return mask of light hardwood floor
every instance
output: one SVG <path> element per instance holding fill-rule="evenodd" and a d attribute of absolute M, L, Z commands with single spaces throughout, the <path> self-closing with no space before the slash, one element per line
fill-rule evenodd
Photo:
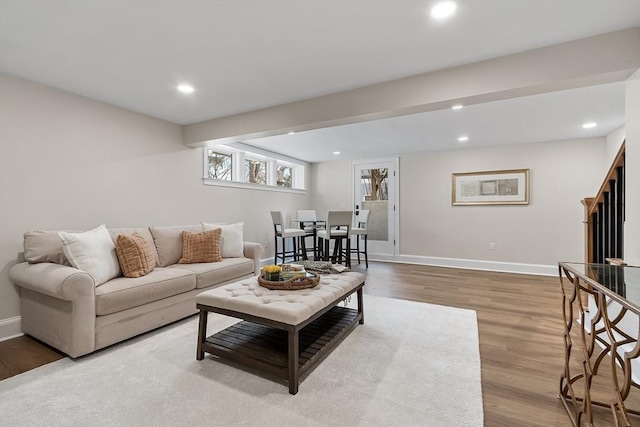
<path fill-rule="evenodd" d="M 570 426 L 569 419 L 558 397 L 558 386 L 563 367 L 563 327 L 561 311 L 561 296 L 558 279 L 554 277 L 533 276 L 400 264 L 371 262 L 368 269 L 354 263 L 354 269 L 367 273 L 365 294 L 403 299 L 475 310 L 478 320 L 485 422 L 487 427 Z M 23 337 L 0 343 L 0 379 L 17 374 L 22 370 L 48 363 L 61 355 L 29 338 Z M 607 411 L 597 417 L 602 423 L 596 425 L 609 425 Z M 23 359 L 30 361 L 21 367 L 16 361 Z"/>
<path fill-rule="evenodd" d="M 571 425 L 558 396 L 558 382 L 563 369 L 563 327 L 561 311 L 561 296 L 558 278 L 400 264 L 370 263 L 364 293 L 475 310 L 477 314 L 482 371 L 482 385 L 486 426 L 537 426 L 543 427 Z"/>

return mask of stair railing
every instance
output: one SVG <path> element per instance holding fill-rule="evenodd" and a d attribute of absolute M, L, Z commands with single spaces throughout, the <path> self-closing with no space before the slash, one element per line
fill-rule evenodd
<path fill-rule="evenodd" d="M 585 207 L 585 263 L 604 263 L 609 260 L 623 260 L 625 204 L 624 198 L 625 192 L 625 143 L 624 140 L 596 196 L 592 198 L 583 198 L 582 203 Z"/>

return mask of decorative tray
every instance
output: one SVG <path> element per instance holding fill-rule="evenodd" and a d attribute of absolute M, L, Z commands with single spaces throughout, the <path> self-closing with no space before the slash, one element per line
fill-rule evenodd
<path fill-rule="evenodd" d="M 296 290 L 316 287 L 320 280 L 320 275 L 307 272 L 305 276 L 294 277 L 290 279 L 284 280 L 283 279 L 276 281 L 267 280 L 260 276 L 258 278 L 258 282 L 260 286 L 273 290 Z"/>

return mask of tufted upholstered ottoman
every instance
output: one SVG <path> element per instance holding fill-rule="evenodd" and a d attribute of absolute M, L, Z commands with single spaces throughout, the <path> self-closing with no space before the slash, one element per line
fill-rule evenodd
<path fill-rule="evenodd" d="M 290 394 L 297 394 L 299 383 L 359 324 L 364 323 L 362 288 L 365 283 L 365 275 L 355 272 L 322 276 L 318 285 L 314 288 L 291 291 L 276 291 L 261 287 L 255 277 L 206 291 L 197 295 L 195 301 L 200 313 L 196 360 L 203 360 L 204 352 L 259 370 L 288 382 Z M 207 315 L 210 311 L 245 320 L 206 338 Z M 357 309 L 338 307 L 339 303 L 355 292 L 357 293 Z"/>

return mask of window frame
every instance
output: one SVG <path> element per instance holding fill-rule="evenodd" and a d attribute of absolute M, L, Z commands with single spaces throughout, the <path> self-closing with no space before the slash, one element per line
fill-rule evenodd
<path fill-rule="evenodd" d="M 252 184 L 261 185 L 268 185 L 269 181 L 270 169 L 270 162 L 266 159 L 257 157 L 257 156 L 246 153 L 243 160 L 243 182 Z M 265 168 L 264 173 L 264 183 L 254 182 L 247 181 L 246 170 L 248 160 L 250 162 L 256 162 L 263 163 Z"/>
<path fill-rule="evenodd" d="M 304 161 L 253 147 L 240 143 L 235 143 L 224 145 L 213 145 L 204 147 L 203 154 L 203 184 L 208 185 L 226 187 L 253 189 L 286 193 L 307 194 L 306 182 L 308 182 L 309 164 Z M 208 167 L 209 151 L 232 156 L 232 180 L 222 180 L 208 177 Z M 246 159 L 266 162 L 266 184 L 253 183 L 245 182 L 245 163 Z M 292 177 L 291 183 L 292 187 L 277 186 L 277 166 L 291 167 Z"/>
<path fill-rule="evenodd" d="M 275 175 L 275 185 L 280 188 L 294 188 L 295 179 L 296 173 L 296 168 L 293 166 L 287 163 L 280 161 L 276 161 L 274 165 Z M 290 187 L 286 186 L 282 186 L 278 185 L 278 170 L 280 167 L 285 168 L 289 168 L 290 170 L 290 182 L 291 186 Z"/>
<path fill-rule="evenodd" d="M 218 147 L 205 147 L 204 158 L 204 164 L 205 168 L 204 173 L 204 178 L 219 181 L 234 181 L 234 176 L 237 172 L 237 168 L 234 161 L 234 157 L 232 153 L 227 150 L 221 149 L 216 148 Z M 229 179 L 225 179 L 213 178 L 209 176 L 209 157 L 210 151 L 211 151 L 217 154 L 229 156 L 231 159 L 231 175 Z"/>

